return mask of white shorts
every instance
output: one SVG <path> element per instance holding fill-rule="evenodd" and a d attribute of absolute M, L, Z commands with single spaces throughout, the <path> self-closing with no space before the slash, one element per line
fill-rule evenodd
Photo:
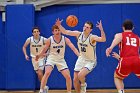
<path fill-rule="evenodd" d="M 32 65 L 33 63 L 34 70 L 39 70 L 37 69 L 44 70 L 45 64 L 45 58 L 42 58 L 38 59 L 38 61 L 35 60 L 35 57 L 32 57 Z"/>
<path fill-rule="evenodd" d="M 90 72 L 91 71 L 96 67 L 97 62 L 93 60 L 87 60 L 85 59 L 80 56 L 80 58 L 79 56 L 75 65 L 74 71 L 79 71 L 83 68 L 87 68 Z"/>
<path fill-rule="evenodd" d="M 46 66 L 52 66 L 54 69 L 55 64 L 57 67 L 58 71 L 62 71 L 63 70 L 68 69 L 68 67 L 65 60 L 64 59 L 62 60 L 58 60 L 58 61 L 51 59 L 47 59 Z"/>

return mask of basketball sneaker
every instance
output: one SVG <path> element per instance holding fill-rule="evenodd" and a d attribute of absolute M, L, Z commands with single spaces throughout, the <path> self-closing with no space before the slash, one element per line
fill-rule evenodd
<path fill-rule="evenodd" d="M 124 89 L 120 90 L 119 89 L 118 93 L 125 93 L 124 90 Z"/>
<path fill-rule="evenodd" d="M 85 82 L 85 85 L 81 85 L 81 92 L 79 93 L 86 93 L 87 84 Z"/>
<path fill-rule="evenodd" d="M 45 91 L 41 92 L 39 90 L 39 93 L 47 93 Z"/>
<path fill-rule="evenodd" d="M 49 87 L 47 86 L 45 86 L 44 91 L 44 93 L 48 93 Z"/>

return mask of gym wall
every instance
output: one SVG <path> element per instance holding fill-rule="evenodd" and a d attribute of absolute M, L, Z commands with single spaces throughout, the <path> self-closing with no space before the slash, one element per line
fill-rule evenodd
<path fill-rule="evenodd" d="M 62 24 L 66 29 L 82 31 L 84 23 L 87 21 L 93 21 L 94 27 L 92 33 L 100 36 L 100 32 L 96 26 L 97 21 L 101 20 L 106 34 L 107 40 L 105 43 L 97 43 L 97 50 L 96 48 L 97 56 L 97 65 L 95 69 L 87 76 L 87 83 L 89 89 L 98 88 L 115 88 L 113 77 L 114 71 L 117 65 L 118 61 L 111 57 L 107 58 L 105 54 L 106 47 L 109 47 L 116 33 L 122 32 L 121 25 L 125 19 L 131 19 L 134 23 L 135 27 L 134 32 L 140 36 L 140 15 L 139 11 L 140 7 L 140 4 L 106 4 L 86 5 L 56 5 L 44 8 L 40 11 L 35 12 L 34 5 L 8 5 L 6 8 L 6 22 L 2 22 L 2 17 L 0 14 L 0 40 L 1 44 L 0 49 L 1 47 L 0 62 L 0 89 L 13 90 L 30 90 L 39 89 L 39 82 L 35 73 L 32 66 L 31 61 L 29 62 L 26 61 L 22 52 L 22 47 L 26 39 L 27 38 L 32 35 L 31 31 L 33 26 L 39 26 L 42 35 L 48 38 L 52 33 L 51 28 L 54 24 L 57 18 L 64 19 Z M 62 75 L 58 72 L 56 68 L 55 68 L 50 77 L 48 82 L 48 86 L 52 89 L 64 89 L 66 88 L 65 84 L 65 80 Z M 65 58 L 69 67 L 71 73 L 71 77 L 73 78 L 74 66 L 77 58 L 76 56 L 69 47 L 66 47 L 66 54 Z M 140 80 L 133 74 L 129 76 L 129 77 L 125 79 L 125 88 L 140 88 Z M 68 27 L 66 24 L 66 17 L 72 14 L 78 17 L 79 22 L 77 26 L 73 28 Z M 65 36 L 70 38 L 73 43 L 77 48 L 76 37 Z M 117 46 L 113 51 L 119 52 Z M 27 51 L 29 55 L 29 48 L 28 47 Z"/>

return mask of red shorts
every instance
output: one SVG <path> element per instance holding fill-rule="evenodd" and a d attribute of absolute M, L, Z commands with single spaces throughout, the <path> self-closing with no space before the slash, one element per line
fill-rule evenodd
<path fill-rule="evenodd" d="M 138 57 L 134 57 L 136 56 L 132 57 L 128 57 L 126 59 L 126 57 L 121 59 L 119 62 L 119 63 L 116 69 L 116 74 L 121 77 L 125 78 L 126 77 L 131 73 L 133 73 L 140 78 L 140 58 Z"/>

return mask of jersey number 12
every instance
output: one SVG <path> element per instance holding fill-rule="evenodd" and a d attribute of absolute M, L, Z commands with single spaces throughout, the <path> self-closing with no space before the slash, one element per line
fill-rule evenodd
<path fill-rule="evenodd" d="M 126 44 L 126 45 L 137 46 L 136 42 L 136 38 L 134 38 L 126 37 L 126 41 L 127 39 Z"/>

